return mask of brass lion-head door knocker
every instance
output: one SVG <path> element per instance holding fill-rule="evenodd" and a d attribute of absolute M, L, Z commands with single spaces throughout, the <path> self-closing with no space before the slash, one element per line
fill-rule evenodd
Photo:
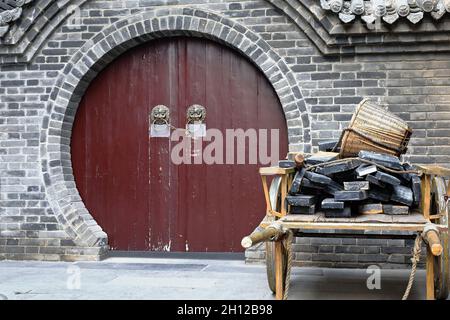
<path fill-rule="evenodd" d="M 170 111 L 168 107 L 163 105 L 157 105 L 151 110 L 150 115 L 150 137 L 170 137 Z"/>
<path fill-rule="evenodd" d="M 193 138 L 206 137 L 206 107 L 196 104 L 195 104 L 187 109 L 187 134 Z"/>
<path fill-rule="evenodd" d="M 202 106 L 197 104 L 195 104 L 188 108 L 187 113 L 187 123 L 190 124 L 197 124 L 204 123 L 206 119 L 206 111 L 205 107 Z"/>

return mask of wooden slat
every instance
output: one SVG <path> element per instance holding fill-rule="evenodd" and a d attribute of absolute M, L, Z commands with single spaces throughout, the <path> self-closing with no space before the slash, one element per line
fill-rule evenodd
<path fill-rule="evenodd" d="M 270 199 L 269 190 L 267 182 L 267 177 L 265 176 L 261 176 L 262 181 L 263 189 L 264 194 L 266 203 L 266 208 L 267 212 L 271 211 L 273 209 L 271 205 Z"/>
<path fill-rule="evenodd" d="M 447 192 L 446 194 L 449 198 L 450 196 L 450 181 L 449 179 L 447 187 Z"/>
<path fill-rule="evenodd" d="M 282 222 L 304 222 L 315 223 L 319 222 L 332 223 L 396 223 L 403 224 L 401 223 L 412 224 L 425 224 L 429 221 L 423 217 L 422 213 L 415 212 L 409 215 L 398 215 L 396 216 L 383 214 L 371 215 L 361 215 L 349 218 L 326 218 L 323 212 L 319 212 L 313 215 L 295 215 L 291 214 L 283 218 Z"/>
<path fill-rule="evenodd" d="M 283 175 L 282 179 L 281 188 L 281 212 L 282 216 L 285 216 L 287 212 L 286 203 L 286 199 L 288 184 L 288 177 L 287 175 Z"/>
<path fill-rule="evenodd" d="M 270 210 L 266 213 L 272 216 L 274 216 L 280 218 L 284 217 L 286 215 L 283 215 L 283 214 L 273 210 Z"/>
<path fill-rule="evenodd" d="M 401 216 L 392 216 L 383 214 L 373 215 L 365 215 L 349 218 L 326 218 L 323 212 L 319 212 L 314 215 L 295 215 L 291 214 L 284 217 L 280 220 L 284 228 L 293 229 L 299 229 L 312 230 L 316 229 L 325 230 L 356 230 L 379 231 L 389 230 L 422 232 L 426 224 L 431 221 L 425 219 L 421 213 L 415 212 L 409 215 Z M 440 231 L 448 231 L 448 225 L 435 225 Z M 266 227 L 271 223 L 263 221 L 260 226 Z"/>
<path fill-rule="evenodd" d="M 443 177 L 450 178 L 450 168 L 440 167 L 442 166 L 430 165 L 424 165 L 420 166 L 417 166 L 418 169 L 425 174 L 431 175 L 435 175 Z"/>
<path fill-rule="evenodd" d="M 431 176 L 429 175 L 424 175 L 422 178 L 422 200 L 421 206 L 422 212 L 425 218 L 429 220 L 431 208 Z"/>
<path fill-rule="evenodd" d="M 355 230 L 378 231 L 406 231 L 419 232 L 424 230 L 424 224 L 409 224 L 387 223 L 337 223 L 315 222 L 283 222 L 282 225 L 285 228 L 294 229 L 317 230 Z M 438 229 L 442 230 L 446 230 L 448 227 L 439 225 Z"/>
<path fill-rule="evenodd" d="M 439 233 L 434 230 L 429 230 L 425 232 L 424 231 L 423 236 L 425 241 L 428 245 L 428 251 L 432 251 L 430 252 L 435 256 L 440 256 L 443 252 L 443 246 L 442 246 L 440 238 Z"/>

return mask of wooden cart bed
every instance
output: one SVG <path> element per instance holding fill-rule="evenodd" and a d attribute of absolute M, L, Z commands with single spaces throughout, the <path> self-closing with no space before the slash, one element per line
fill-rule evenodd
<path fill-rule="evenodd" d="M 409 215 L 394 216 L 385 214 L 369 215 L 363 215 L 350 218 L 326 218 L 323 212 L 319 212 L 313 215 L 287 215 L 279 220 L 283 226 L 283 227 L 291 229 L 319 229 L 324 230 L 328 229 L 333 230 L 354 230 L 377 231 L 384 231 L 388 230 L 397 231 L 414 231 L 418 232 L 423 231 L 424 226 L 429 222 L 420 212 L 415 212 Z M 441 229 L 447 230 L 447 226 L 437 226 Z"/>
<path fill-rule="evenodd" d="M 368 215 L 361 215 L 349 218 L 326 218 L 322 211 L 311 215 L 301 214 L 289 214 L 289 209 L 285 201 L 288 191 L 288 186 L 292 183 L 294 170 L 275 167 L 260 169 L 267 209 L 265 218 L 254 232 L 242 240 L 243 247 L 247 248 L 260 242 L 266 242 L 266 261 L 269 286 L 279 300 L 286 298 L 285 292 L 286 280 L 289 284 L 289 277 L 286 277 L 286 272 L 291 264 L 287 262 L 286 251 L 282 243 L 287 230 L 300 233 L 304 230 L 339 230 L 378 231 L 397 231 L 417 233 L 419 237 L 423 237 L 427 245 L 426 275 L 427 281 L 427 299 L 444 299 L 448 296 L 449 282 L 449 219 L 448 206 L 450 195 L 450 182 L 445 180 L 450 178 L 450 169 L 434 166 L 418 166 L 422 176 L 422 201 L 419 209 L 407 215 L 388 215 L 384 214 Z M 275 176 L 269 188 L 267 176 Z M 435 231 L 429 232 L 430 228 Z"/>

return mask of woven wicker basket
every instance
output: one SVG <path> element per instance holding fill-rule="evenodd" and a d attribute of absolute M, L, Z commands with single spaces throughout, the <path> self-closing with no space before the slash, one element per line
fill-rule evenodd
<path fill-rule="evenodd" d="M 406 153 L 408 144 L 412 133 L 411 129 L 406 122 L 367 99 L 365 99 L 359 105 L 351 121 L 349 128 L 344 131 L 343 134 L 340 154 L 341 158 L 358 156 L 359 151 L 364 150 L 389 154 L 397 156 Z"/>

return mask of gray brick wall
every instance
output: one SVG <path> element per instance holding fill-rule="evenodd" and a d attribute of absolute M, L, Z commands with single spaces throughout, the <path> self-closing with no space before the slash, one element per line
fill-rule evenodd
<path fill-rule="evenodd" d="M 292 247 L 295 253 L 295 257 L 294 264 L 298 266 L 334 268 L 365 268 L 374 265 L 379 266 L 383 268 L 396 269 L 404 268 L 410 264 L 414 243 L 414 239 L 395 239 L 361 238 L 300 237 L 295 239 Z M 265 258 L 265 250 L 264 245 L 259 245 L 246 251 L 247 262 L 252 263 L 261 263 Z M 423 247 L 421 259 L 419 266 L 424 266 L 426 248 Z"/>
<path fill-rule="evenodd" d="M 262 70 L 277 91 L 287 119 L 291 151 L 312 151 L 319 141 L 337 137 L 347 124 L 358 102 L 365 96 L 384 104 L 409 122 L 414 129 L 410 152 L 405 158 L 416 163 L 434 163 L 448 165 L 450 158 L 450 79 L 450 57 L 447 52 L 434 53 L 411 42 L 404 53 L 384 53 L 382 41 L 367 52 L 367 41 L 375 41 L 366 35 L 364 54 L 341 54 L 342 50 L 330 50 L 305 28 L 305 23 L 295 18 L 276 0 L 248 0 L 242 1 L 220 0 L 156 0 L 122 1 L 79 0 L 60 3 L 48 0 L 40 0 L 25 7 L 22 19 L 18 20 L 0 43 L 0 259 L 71 260 L 99 259 L 107 253 L 107 237 L 83 205 L 73 180 L 70 159 L 70 135 L 77 104 L 88 84 L 102 68 L 121 53 L 140 43 L 167 36 L 184 35 L 202 36 L 214 39 L 238 50 Z M 353 267 L 376 263 L 391 267 L 400 267 L 408 263 L 411 240 L 385 240 L 302 238 L 295 242 L 297 264 L 306 265 L 337 266 Z M 265 253 L 257 249 L 246 252 L 249 261 L 261 260 Z M 81 28 L 74 26 L 73 10 L 81 15 Z"/>

